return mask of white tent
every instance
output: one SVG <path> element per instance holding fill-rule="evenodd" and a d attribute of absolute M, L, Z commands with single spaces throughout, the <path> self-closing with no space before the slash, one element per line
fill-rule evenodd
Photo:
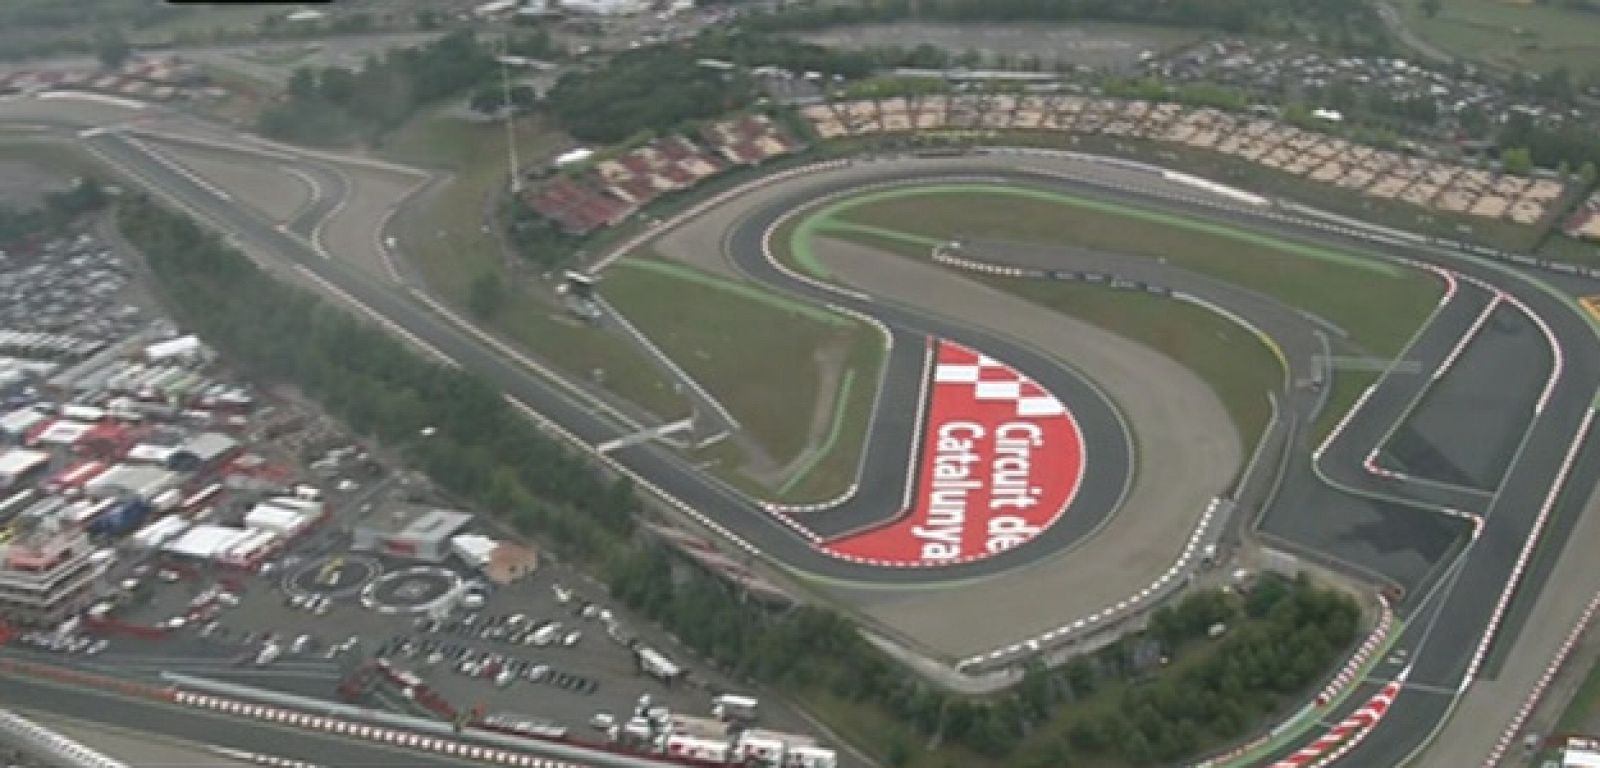
<path fill-rule="evenodd" d="M 201 524 L 194 526 L 175 539 L 164 545 L 163 550 L 172 554 L 206 560 L 215 559 L 234 548 L 253 534 L 245 529 L 228 526 Z"/>

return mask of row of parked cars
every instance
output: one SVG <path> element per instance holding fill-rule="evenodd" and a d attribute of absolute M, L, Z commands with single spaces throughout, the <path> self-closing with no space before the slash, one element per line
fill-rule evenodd
<path fill-rule="evenodd" d="M 568 647 L 577 645 L 584 635 L 581 630 L 564 626 L 562 622 L 548 619 L 534 620 L 523 614 L 498 615 L 487 617 L 472 613 L 459 620 L 417 619 L 416 629 L 423 634 L 454 634 L 513 645 L 543 647 L 558 645 Z"/>
<path fill-rule="evenodd" d="M 325 595 L 313 595 L 296 594 L 289 597 L 287 603 L 289 607 L 298 610 L 303 610 L 318 616 L 325 616 L 331 611 L 333 599 Z"/>
<path fill-rule="evenodd" d="M 43 650 L 73 654 L 97 655 L 105 650 L 109 643 L 105 638 L 94 638 L 79 634 L 64 634 L 53 632 L 35 631 L 22 634 L 17 639 L 22 645 Z"/>
<path fill-rule="evenodd" d="M 547 683 L 562 689 L 584 694 L 593 694 L 598 688 L 598 682 L 592 678 L 555 669 L 548 665 L 509 655 L 472 648 L 455 642 L 431 639 L 417 639 L 402 635 L 391 639 L 377 649 L 376 656 L 382 658 L 397 656 L 408 658 L 420 657 L 425 665 L 433 666 L 448 662 L 459 674 L 493 680 L 499 687 L 507 687 L 521 679 L 531 683 Z"/>

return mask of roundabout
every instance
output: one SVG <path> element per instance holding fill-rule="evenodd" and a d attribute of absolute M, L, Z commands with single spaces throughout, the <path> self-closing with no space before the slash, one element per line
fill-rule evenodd
<path fill-rule="evenodd" d="M 416 614 L 428 612 L 457 592 L 463 582 L 460 576 L 453 570 L 439 566 L 420 565 L 389 572 L 361 588 L 360 597 L 363 607 L 384 614 Z"/>
<path fill-rule="evenodd" d="M 379 577 L 383 571 L 381 564 L 373 558 L 351 555 L 329 555 L 312 560 L 286 575 L 283 584 L 284 591 L 291 596 L 320 596 L 337 599 L 355 596 L 370 583 Z"/>

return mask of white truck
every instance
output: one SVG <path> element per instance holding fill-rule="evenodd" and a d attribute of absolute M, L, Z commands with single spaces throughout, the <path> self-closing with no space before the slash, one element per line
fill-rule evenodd
<path fill-rule="evenodd" d="M 757 719 L 759 701 L 754 697 L 732 694 L 722 694 L 713 698 L 713 715 L 720 720 L 729 721 L 753 722 Z"/>
<path fill-rule="evenodd" d="M 732 751 L 730 744 L 725 740 L 712 739 L 683 734 L 672 734 L 665 739 L 663 751 L 668 756 L 721 763 L 728 762 Z"/>

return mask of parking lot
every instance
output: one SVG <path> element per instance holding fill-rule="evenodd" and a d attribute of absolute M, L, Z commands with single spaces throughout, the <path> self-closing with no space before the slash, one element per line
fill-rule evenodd
<path fill-rule="evenodd" d="M 641 672 L 632 646 L 640 642 L 629 619 L 600 599 L 601 592 L 578 577 L 560 575 L 561 566 L 547 566 L 513 586 L 483 591 L 483 604 L 472 611 L 459 607 L 440 619 L 412 612 L 381 613 L 362 604 L 362 586 L 382 583 L 385 576 L 442 570 L 465 582 L 476 578 L 453 564 L 420 566 L 410 561 L 349 553 L 338 547 L 338 533 L 332 532 L 288 553 L 263 575 L 209 569 L 147 568 L 137 597 L 117 613 L 118 620 L 139 628 L 178 625 L 158 641 L 112 636 L 109 649 L 83 661 L 112 668 L 165 669 L 320 697 L 332 697 L 341 681 L 372 658 L 387 658 L 396 668 L 413 672 L 455 707 L 560 724 L 577 736 L 599 740 L 604 736 L 589 725 L 601 713 L 626 721 L 642 695 L 650 695 L 651 704 L 689 715 L 709 716 L 714 692 L 741 689 L 699 669 L 693 670 L 694 681 L 669 684 Z M 415 712 L 396 690 L 377 690 L 367 704 Z M 768 707 L 762 721 L 770 726 L 807 730 L 797 716 Z M 680 663 L 688 662 L 662 638 L 650 643 Z M 425 600 L 435 592 L 426 584 L 415 597 Z"/>
<path fill-rule="evenodd" d="M 30 552 L 67 551 L 83 558 L 60 566 L 84 575 L 81 589 L 43 607 L 0 654 L 43 658 L 81 670 L 165 683 L 164 673 L 179 673 L 420 715 L 443 714 L 434 702 L 500 722 L 565 728 L 573 737 L 599 742 L 621 731 L 636 743 L 688 735 L 664 733 L 667 713 L 706 719 L 718 693 L 755 693 L 705 669 L 658 629 L 608 603 L 600 585 L 445 496 L 378 446 L 357 438 L 291 390 L 244 381 L 195 335 L 183 334 L 129 278 L 131 271 L 96 237 L 73 235 L 0 258 L 0 314 L 0 371 L 7 410 L 0 414 L 0 455 L 7 456 L 7 492 L 0 500 L 0 541 Z M 813 728 L 796 713 L 772 701 L 761 706 L 757 726 L 802 734 Z M 651 708 L 650 739 L 639 737 L 641 699 Z M 742 732 L 718 734 L 711 748 L 729 750 Z"/>
<path fill-rule="evenodd" d="M 88 234 L 50 240 L 30 251 L 0 252 L 0 329 L 19 332 L 67 332 L 87 345 L 83 350 L 62 349 L 80 355 L 111 340 L 125 336 L 149 320 L 145 312 L 133 304 L 123 302 L 121 296 L 129 283 L 127 270 L 105 246 Z"/>

